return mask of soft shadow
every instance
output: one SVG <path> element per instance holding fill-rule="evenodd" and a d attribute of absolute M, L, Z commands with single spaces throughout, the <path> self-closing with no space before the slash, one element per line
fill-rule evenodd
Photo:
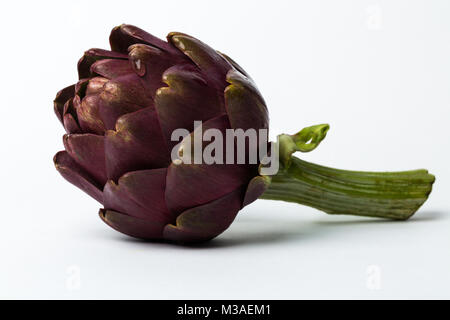
<path fill-rule="evenodd" d="M 434 221 L 442 218 L 449 215 L 445 213 L 438 211 L 425 211 L 417 213 L 407 220 L 396 220 L 375 218 L 365 217 L 355 217 L 349 220 L 349 216 L 345 216 L 345 220 L 332 220 L 318 221 L 314 223 L 322 225 L 356 225 L 379 224 L 406 223 L 410 223 L 428 221 Z"/>
<path fill-rule="evenodd" d="M 117 234 L 108 237 L 116 241 L 131 243 L 149 248 L 176 248 L 190 250 L 206 250 L 235 247 L 256 246 L 265 246 L 282 242 L 287 242 L 295 240 L 303 241 L 312 238 L 318 238 L 342 231 L 348 232 L 348 229 L 342 228 L 348 226 L 364 226 L 378 224 L 409 223 L 417 223 L 442 219 L 449 214 L 439 211 L 424 211 L 417 215 L 406 221 L 397 221 L 386 219 L 382 219 L 346 216 L 341 220 L 336 220 L 337 216 L 329 220 L 317 220 L 313 219 L 309 220 L 277 220 L 275 216 L 272 220 L 264 219 L 260 219 L 253 217 L 246 217 L 235 222 L 231 228 L 217 238 L 210 241 L 192 244 L 177 243 L 176 246 L 172 243 L 164 241 L 148 241 Z"/>
<path fill-rule="evenodd" d="M 295 239 L 306 239 L 312 229 L 306 226 L 305 222 L 298 222 L 298 221 L 283 225 L 274 226 L 275 223 L 265 220 L 258 223 L 252 222 L 252 228 L 242 228 L 240 225 L 239 230 L 226 231 L 226 233 L 211 241 L 206 243 L 186 246 L 188 248 L 204 249 L 219 248 L 223 248 L 241 246 L 265 245 L 288 241 Z M 268 222 L 273 229 L 271 230 L 267 230 L 267 226 Z M 244 221 L 240 221 L 236 224 L 247 225 Z"/>
<path fill-rule="evenodd" d="M 410 221 L 432 221 L 449 217 L 449 215 L 447 212 L 437 211 L 428 211 L 424 210 L 426 211 L 420 211 L 418 212 L 412 217 Z"/>
<path fill-rule="evenodd" d="M 160 249 L 167 248 L 167 249 L 174 248 L 190 250 L 201 250 L 253 245 L 262 245 L 280 242 L 295 238 L 305 238 L 310 230 L 305 230 L 305 226 L 309 222 L 299 221 L 291 221 L 287 220 L 281 221 L 276 221 L 274 217 L 274 220 L 260 219 L 245 219 L 235 222 L 232 227 L 216 238 L 210 241 L 197 243 L 173 243 L 165 241 L 153 241 L 134 238 L 116 232 L 105 235 L 95 234 L 96 237 L 108 238 L 108 240 L 117 241 L 123 243 L 128 243 L 139 246 L 151 247 Z"/>
<path fill-rule="evenodd" d="M 304 241 L 309 239 L 319 238 L 328 235 L 332 232 L 341 232 L 345 226 L 361 226 L 400 223 L 416 223 L 439 220 L 449 215 L 447 213 L 439 211 L 424 211 L 417 214 L 407 221 L 398 221 L 387 219 L 343 216 L 344 220 L 310 220 L 294 221 L 284 220 L 282 221 L 262 219 L 252 218 L 249 217 L 244 220 L 236 221 L 237 225 L 230 230 L 226 231 L 223 235 L 209 242 L 193 245 L 183 246 L 186 248 L 205 249 L 235 247 L 236 246 L 252 246 L 265 245 L 296 240 L 300 240 Z M 347 228 L 344 232 L 348 232 Z"/>

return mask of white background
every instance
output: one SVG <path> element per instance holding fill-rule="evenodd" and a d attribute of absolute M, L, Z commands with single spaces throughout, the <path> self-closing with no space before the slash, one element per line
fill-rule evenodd
<path fill-rule="evenodd" d="M 450 1 L 377 0 L 329 1 L 128 1 L 4 1 L 0 6 L 1 36 L 0 169 L 0 298 L 149 298 L 153 299 L 240 298 L 254 299 L 339 298 L 450 298 L 450 132 Z M 52 101 L 57 91 L 76 81 L 76 63 L 84 51 L 92 47 L 108 48 L 108 35 L 113 26 L 124 23 L 136 25 L 162 38 L 170 31 L 181 31 L 195 36 L 238 61 L 254 78 L 265 98 L 270 111 L 272 136 L 282 132 L 293 133 L 306 126 L 326 122 L 332 125 L 327 137 L 314 153 L 299 155 L 307 160 L 339 168 L 361 170 L 405 170 L 425 167 L 438 177 L 431 198 L 409 222 L 394 222 L 348 217 L 333 217 L 300 205 L 260 200 L 244 209 L 229 230 L 207 245 L 197 248 L 139 242 L 117 233 L 101 222 L 97 215 L 99 204 L 65 181 L 53 167 L 52 157 L 62 146 L 63 130 L 53 112 Z"/>

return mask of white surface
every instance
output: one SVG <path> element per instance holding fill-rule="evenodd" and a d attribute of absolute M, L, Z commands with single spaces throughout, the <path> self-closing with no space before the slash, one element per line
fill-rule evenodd
<path fill-rule="evenodd" d="M 450 1 L 361 1 L 279 1 L 257 1 L 181 1 L 53 2 L 2 2 L 0 13 L 3 28 L 1 40 L 1 149 L 0 298 L 275 298 L 450 298 L 450 204 L 450 135 L 448 125 L 450 117 Z M 272 136 L 282 132 L 293 133 L 305 126 L 325 122 L 332 124 L 324 144 L 303 159 L 335 167 L 364 170 L 399 170 L 426 167 L 438 177 L 429 200 L 411 221 L 403 223 L 344 217 L 331 217 L 304 206 L 261 200 L 244 209 L 230 229 L 205 247 L 195 248 L 139 242 L 125 237 L 103 224 L 97 216 L 98 204 L 59 176 L 52 164 L 52 155 L 62 148 L 62 129 L 53 113 L 52 101 L 57 90 L 76 81 L 76 61 L 90 47 L 107 47 L 110 28 L 124 22 L 136 25 L 162 38 L 170 31 L 182 31 L 193 35 L 233 57 L 253 76 L 263 94 L 270 110 Z"/>

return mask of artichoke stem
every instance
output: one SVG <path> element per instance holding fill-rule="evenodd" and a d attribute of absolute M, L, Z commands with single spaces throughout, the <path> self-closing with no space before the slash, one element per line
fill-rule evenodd
<path fill-rule="evenodd" d="M 272 177 L 270 186 L 260 199 L 279 200 L 298 203 L 318 209 L 330 214 L 342 214 L 403 220 L 409 219 L 427 199 L 431 191 L 435 177 L 426 170 L 420 170 L 397 172 L 371 172 L 349 171 L 330 168 L 314 164 L 293 157 L 288 168 L 282 169 Z"/>

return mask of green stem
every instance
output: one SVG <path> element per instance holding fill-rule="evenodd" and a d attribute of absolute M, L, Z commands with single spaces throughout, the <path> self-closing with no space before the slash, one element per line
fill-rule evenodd
<path fill-rule="evenodd" d="M 272 177 L 270 186 L 260 199 L 279 200 L 298 203 L 316 208 L 330 214 L 343 214 L 404 220 L 409 218 L 427 199 L 431 191 L 435 177 L 426 170 L 421 170 L 398 172 L 367 172 L 349 171 L 330 168 L 306 162 L 295 157 L 291 157 L 289 167 L 285 169 L 280 169 L 279 173 Z"/>

